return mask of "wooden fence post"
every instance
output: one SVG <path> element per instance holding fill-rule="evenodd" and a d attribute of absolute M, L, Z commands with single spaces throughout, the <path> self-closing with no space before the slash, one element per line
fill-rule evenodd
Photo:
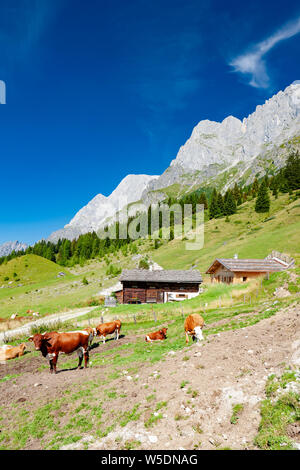
<path fill-rule="evenodd" d="M 134 313 L 134 322 L 136 325 L 136 315 Z"/>
<path fill-rule="evenodd" d="M 101 323 L 103 324 L 104 323 L 104 319 L 102 315 L 101 317 Z"/>
<path fill-rule="evenodd" d="M 157 322 L 157 320 L 155 312 L 153 310 L 153 314 L 155 323 Z"/>
<path fill-rule="evenodd" d="M 245 303 L 245 293 L 244 295 L 244 305 Z"/>

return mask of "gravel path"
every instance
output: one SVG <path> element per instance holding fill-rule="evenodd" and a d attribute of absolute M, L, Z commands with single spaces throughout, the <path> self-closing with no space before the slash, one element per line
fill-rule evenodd
<path fill-rule="evenodd" d="M 37 326 L 41 325 L 45 325 L 50 326 L 58 321 L 58 320 L 63 322 L 69 320 L 82 316 L 90 312 L 97 307 L 88 307 L 86 308 L 73 310 L 65 313 L 59 313 L 47 316 L 34 321 L 29 322 L 22 326 L 18 328 L 9 330 L 0 334 L 0 344 L 5 341 L 10 340 L 23 335 L 30 334 L 31 328 Z"/>

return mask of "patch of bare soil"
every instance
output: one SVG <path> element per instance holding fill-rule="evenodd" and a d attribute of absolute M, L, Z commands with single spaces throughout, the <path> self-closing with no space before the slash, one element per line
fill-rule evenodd
<path fill-rule="evenodd" d="M 128 410 L 128 399 L 132 408 L 136 403 L 141 416 L 137 421 L 130 422 L 124 427 L 119 426 L 104 438 L 100 439 L 87 433 L 80 442 L 65 447 L 69 449 L 80 449 L 86 446 L 90 449 L 111 449 L 124 448 L 125 441 L 140 441 L 138 448 L 147 449 L 211 449 L 227 447 L 234 449 L 252 449 L 260 420 L 260 401 L 265 398 L 265 385 L 268 375 L 272 373 L 280 374 L 287 365 L 299 365 L 300 349 L 300 306 L 295 304 L 252 326 L 211 336 L 203 342 L 177 352 L 170 351 L 161 362 L 140 368 L 137 381 L 127 379 L 126 374 L 112 383 L 116 391 L 127 395 L 126 399 L 119 397 L 113 400 L 113 408 L 116 415 L 124 413 L 124 404 Z M 32 357 L 28 354 L 22 360 L 0 367 L 0 375 L 14 374 L 22 370 L 22 374 L 13 385 L 8 382 L 0 384 L 1 399 L 4 405 L 24 398 L 32 403 L 60 397 L 66 388 L 71 387 L 76 391 L 76 385 L 99 377 L 99 368 L 92 368 L 85 370 L 63 370 L 63 361 L 59 358 L 60 374 L 50 375 L 48 369 L 41 372 L 36 371 L 46 361 L 41 357 Z M 104 350 L 115 348 L 117 341 L 108 341 L 106 345 L 100 345 L 92 349 L 90 358 Z M 231 424 L 232 409 L 235 404 L 244 405 L 235 424 Z M 119 340 L 118 345 L 136 340 L 136 336 L 126 336 Z M 144 426 L 152 415 L 157 417 L 156 423 L 149 427 Z M 160 402 L 167 402 L 157 413 L 156 406 Z M 109 372 L 108 367 L 100 368 L 102 374 Z M 146 397 L 151 394 L 155 395 L 155 399 L 151 401 Z M 27 448 L 37 448 L 37 443 L 33 443 Z M 6 373 L 3 374 L 2 367 L 6 368 Z M 34 387 L 35 382 L 42 385 Z M 181 340 L 185 341 L 184 332 Z M 107 421 L 107 427 L 112 423 Z M 154 342 L 151 347 L 156 348 Z"/>

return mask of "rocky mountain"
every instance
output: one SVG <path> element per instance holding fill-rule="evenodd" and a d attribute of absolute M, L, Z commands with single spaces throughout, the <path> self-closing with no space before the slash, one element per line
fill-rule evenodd
<path fill-rule="evenodd" d="M 76 214 L 74 218 L 62 229 L 52 234 L 48 239 L 55 242 L 60 238 L 66 238 L 73 239 L 84 233 L 102 228 L 113 221 L 117 213 L 122 213 L 129 204 L 133 212 L 139 210 L 138 205 L 133 203 L 141 200 L 147 205 L 153 202 L 157 202 L 165 198 L 164 189 L 178 182 L 181 187 L 193 188 L 202 185 L 212 184 L 221 190 L 225 190 L 236 182 L 251 183 L 255 176 L 262 176 L 269 170 L 274 171 L 282 166 L 289 152 L 295 149 L 300 149 L 300 81 L 295 81 L 283 91 L 280 91 L 262 105 L 257 106 L 255 111 L 241 121 L 232 115 L 225 118 L 221 123 L 207 120 L 200 121 L 185 144 L 180 148 L 176 157 L 161 176 L 127 175 L 112 194 L 107 197 L 99 194 Z"/>
<path fill-rule="evenodd" d="M 159 176 L 139 175 L 135 175 L 131 174 L 126 176 L 108 198 L 100 193 L 96 196 L 74 216 L 74 218 L 64 228 L 53 233 L 47 240 L 55 242 L 60 238 L 67 238 L 71 240 L 82 234 L 92 231 L 96 231 L 104 227 L 107 219 L 113 217 L 117 212 L 122 210 L 126 206 L 140 199 L 144 190 L 151 181 L 157 179 Z"/>
<path fill-rule="evenodd" d="M 7 256 L 14 251 L 18 252 L 19 251 L 23 251 L 27 249 L 28 247 L 28 245 L 24 243 L 20 243 L 19 241 L 10 241 L 0 245 L 0 257 Z"/>
<path fill-rule="evenodd" d="M 281 91 L 268 100 L 262 105 L 257 106 L 255 111 L 242 121 L 232 116 L 227 117 L 220 123 L 207 120 L 200 121 L 193 131 L 190 138 L 180 149 L 176 158 L 171 163 L 170 167 L 156 180 L 150 182 L 144 196 L 151 191 L 161 189 L 177 182 L 190 184 L 196 181 L 200 183 L 238 165 L 240 167 L 235 177 L 236 181 L 252 166 L 255 159 L 265 159 L 270 157 L 270 152 L 275 150 L 274 154 L 278 153 L 279 149 L 292 138 L 300 135 L 300 81 L 295 81 L 283 91 Z"/>

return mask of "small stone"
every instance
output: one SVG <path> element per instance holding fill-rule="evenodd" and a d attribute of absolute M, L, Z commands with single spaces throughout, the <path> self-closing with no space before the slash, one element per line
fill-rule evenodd
<path fill-rule="evenodd" d="M 156 443 L 158 440 L 157 436 L 154 435 L 150 435 L 148 438 L 151 444 L 152 443 Z"/>
<path fill-rule="evenodd" d="M 35 382 L 34 387 L 42 386 L 42 384 L 40 383 L 36 383 Z"/>
<path fill-rule="evenodd" d="M 132 377 L 130 376 L 128 376 L 126 377 L 128 381 L 131 381 L 132 379 Z"/>

